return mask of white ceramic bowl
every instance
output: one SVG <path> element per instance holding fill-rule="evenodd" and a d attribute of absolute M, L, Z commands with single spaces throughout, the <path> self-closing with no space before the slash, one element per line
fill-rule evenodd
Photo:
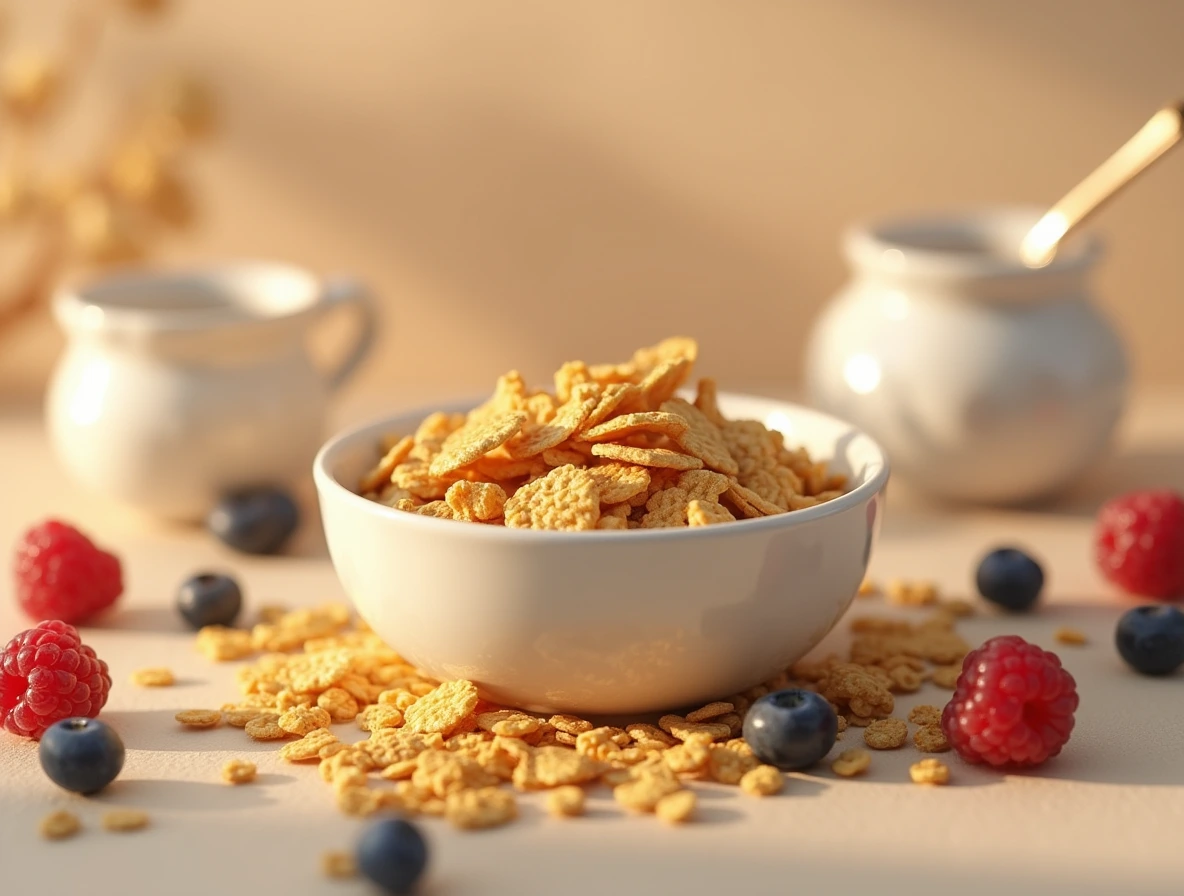
<path fill-rule="evenodd" d="M 406 413 L 353 429 L 329 441 L 316 456 L 314 474 L 329 551 L 343 587 L 369 625 L 406 659 L 438 679 L 470 678 L 490 700 L 531 710 L 610 715 L 674 709 L 733 694 L 773 676 L 814 647 L 848 608 L 864 575 L 882 513 L 889 464 L 875 441 L 838 419 L 791 404 L 758 398 L 724 395 L 720 407 L 731 418 L 759 419 L 853 478 L 850 492 L 823 505 L 773 517 L 698 528 L 568 533 L 521 530 L 427 518 L 395 510 L 356 495 L 351 488 L 376 461 L 382 435 L 412 431 L 426 412 Z"/>

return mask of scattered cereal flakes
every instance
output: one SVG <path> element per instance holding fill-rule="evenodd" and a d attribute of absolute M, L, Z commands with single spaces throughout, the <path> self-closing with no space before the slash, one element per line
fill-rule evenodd
<path fill-rule="evenodd" d="M 691 500 L 687 506 L 687 514 L 688 526 L 697 527 L 735 521 L 735 516 L 724 506 L 716 502 L 711 501 Z"/>
<path fill-rule="evenodd" d="M 733 483 L 727 494 L 728 498 L 746 518 L 756 518 L 780 514 L 785 509 L 768 501 L 758 493 L 737 483 Z"/>
<path fill-rule="evenodd" d="M 1088 639 L 1085 633 L 1078 629 L 1071 627 L 1058 627 L 1054 633 L 1054 637 L 1057 642 L 1065 645 L 1080 646 L 1088 643 Z"/>
<path fill-rule="evenodd" d="M 740 780 L 739 785 L 742 791 L 750 795 L 761 797 L 775 795 L 784 788 L 785 778 L 781 771 L 770 765 L 759 765 L 746 772 Z"/>
<path fill-rule="evenodd" d="M 457 517 L 451 506 L 445 500 L 435 500 L 413 508 L 409 511 L 418 515 L 441 519 L 455 520 Z M 406 509 L 401 506 L 397 509 Z"/>
<path fill-rule="evenodd" d="M 416 702 L 405 712 L 404 730 L 410 733 L 438 733 L 447 736 L 457 729 L 465 718 L 472 713 L 478 703 L 478 690 L 472 682 L 465 680 L 456 680 L 441 684 Z"/>
<path fill-rule="evenodd" d="M 244 726 L 245 733 L 253 739 L 264 741 L 285 739 L 291 735 L 278 725 L 278 715 L 268 714 L 253 719 Z"/>
<path fill-rule="evenodd" d="M 962 668 L 960 664 L 952 665 L 938 666 L 932 670 L 931 679 L 935 685 L 951 690 L 955 688 L 958 679 L 962 672 Z"/>
<path fill-rule="evenodd" d="M 626 726 L 626 731 L 636 742 L 652 742 L 666 746 L 674 746 L 680 742 L 661 728 L 645 723 L 637 723 Z M 592 723 L 587 723 L 590 729 Z"/>
<path fill-rule="evenodd" d="M 653 812 L 661 799 L 682 789 L 676 775 L 664 765 L 655 765 L 630 768 L 631 779 L 614 787 L 613 791 L 614 799 L 624 807 L 641 812 Z"/>
<path fill-rule="evenodd" d="M 721 745 L 710 745 L 709 750 L 709 759 L 707 770 L 711 779 L 721 784 L 732 785 L 738 784 L 745 774 L 758 764 L 754 757 L 744 755 L 737 751 L 729 749 Z"/>
<path fill-rule="evenodd" d="M 214 625 L 203 627 L 198 633 L 195 643 L 196 649 L 212 661 L 231 661 L 243 658 L 255 652 L 255 648 L 249 631 Z"/>
<path fill-rule="evenodd" d="M 598 760 L 606 761 L 619 751 L 620 747 L 613 739 L 613 730 L 607 727 L 600 727 L 582 733 L 577 736 L 575 745 L 577 752 L 591 757 Z"/>
<path fill-rule="evenodd" d="M 663 411 L 647 411 L 620 415 L 602 424 L 584 430 L 578 437 L 580 441 L 591 442 L 613 442 L 641 432 L 659 434 L 675 439 L 687 432 L 688 424 L 684 418 L 676 414 Z"/>
<path fill-rule="evenodd" d="M 616 462 L 609 462 L 598 466 L 588 468 L 588 472 L 596 483 L 600 500 L 605 505 L 620 504 L 647 490 L 651 480 L 650 472 L 646 468 L 629 464 Z"/>
<path fill-rule="evenodd" d="M 455 826 L 462 829 L 482 829 L 504 824 L 517 817 L 517 804 L 513 794 L 494 786 L 450 793 L 445 800 L 445 818 Z"/>
<path fill-rule="evenodd" d="M 697 803 L 696 794 L 690 790 L 680 790 L 667 794 L 659 799 L 654 808 L 655 815 L 664 822 L 676 824 L 687 822 L 693 817 Z"/>
<path fill-rule="evenodd" d="M 240 759 L 231 759 L 225 763 L 222 768 L 221 775 L 224 782 L 234 785 L 240 785 L 254 781 L 257 774 L 257 768 L 255 763 Z"/>
<path fill-rule="evenodd" d="M 512 780 L 515 787 L 522 790 L 545 789 L 568 784 L 581 784 L 597 779 L 607 768 L 606 764 L 561 746 L 544 746 L 522 756 L 514 770 Z"/>
<path fill-rule="evenodd" d="M 518 489 L 505 505 L 505 522 L 508 527 L 572 531 L 594 529 L 600 516 L 600 497 L 596 481 L 587 470 L 570 465 L 553 469 L 545 476 Z"/>
<path fill-rule="evenodd" d="M 186 727 L 196 729 L 205 729 L 217 726 L 221 722 L 222 716 L 221 711 L 210 710 L 192 709 L 179 712 L 174 716 L 176 721 Z"/>
<path fill-rule="evenodd" d="M 142 687 L 168 687 L 175 684 L 175 678 L 173 672 L 167 668 L 145 668 L 134 671 L 131 676 L 132 683 Z"/>
<path fill-rule="evenodd" d="M 891 681 L 889 688 L 894 692 L 912 693 L 920 689 L 924 681 L 924 673 L 907 665 L 899 665 L 887 671 Z"/>
<path fill-rule="evenodd" d="M 406 460 L 415 444 L 415 438 L 406 435 L 393 445 L 371 471 L 364 476 L 359 484 L 358 491 L 363 494 L 376 490 L 390 482 L 391 475 L 395 468 Z"/>
<path fill-rule="evenodd" d="M 404 724 L 405 715 L 397 706 L 383 703 L 368 705 L 356 717 L 358 727 L 362 730 L 372 732 L 386 728 L 397 728 Z"/>
<path fill-rule="evenodd" d="M 682 488 L 672 487 L 656 493 L 647 500 L 646 511 L 640 522 L 642 528 L 659 528 L 682 527 L 688 525 L 688 495 Z"/>
<path fill-rule="evenodd" d="M 882 750 L 896 749 L 904 745 L 908 737 L 908 728 L 906 723 L 902 720 L 894 718 L 875 720 L 864 729 L 864 742 L 873 749 Z"/>
<path fill-rule="evenodd" d="M 935 753 L 944 752 L 951 748 L 945 736 L 940 724 L 922 725 L 914 734 L 914 745 L 923 752 Z"/>
<path fill-rule="evenodd" d="M 927 704 L 922 704 L 913 707 L 910 711 L 908 717 L 908 721 L 921 726 L 934 725 L 939 725 L 941 720 L 942 710 L 938 707 Z"/>
<path fill-rule="evenodd" d="M 536 717 L 514 710 L 501 710 L 478 714 L 477 719 L 478 727 L 493 734 L 514 737 L 521 737 L 535 732 L 540 728 L 542 721 Z"/>
<path fill-rule="evenodd" d="M 419 753 L 416 769 L 411 778 L 415 785 L 441 798 L 455 792 L 496 785 L 498 779 L 479 765 L 474 759 L 456 752 L 444 750 L 430 750 Z"/>
<path fill-rule="evenodd" d="M 634 403 L 641 395 L 641 390 L 637 385 L 630 383 L 612 383 L 603 385 L 600 397 L 595 407 L 589 414 L 584 424 L 584 428 L 592 428 L 608 419 L 621 407 Z"/>
<path fill-rule="evenodd" d="M 277 725 L 285 731 L 298 736 L 303 736 L 317 729 L 327 729 L 332 720 L 328 712 L 318 707 L 295 706 L 282 714 L 277 721 Z"/>
<path fill-rule="evenodd" d="M 931 758 L 927 758 L 911 765 L 909 771 L 911 780 L 915 783 L 922 784 L 943 785 L 948 784 L 950 777 L 950 771 L 947 765 L 939 760 Z"/>
<path fill-rule="evenodd" d="M 338 738 L 326 728 L 312 728 L 298 740 L 287 743 L 280 749 L 280 757 L 286 761 L 293 762 L 307 761 L 314 759 L 321 760 L 321 750 L 338 742 Z"/>
<path fill-rule="evenodd" d="M 467 423 L 450 434 L 444 441 L 439 454 L 431 460 L 428 471 L 431 476 L 439 478 L 455 471 L 508 441 L 520 431 L 528 418 L 525 412 L 511 411 L 484 419 L 479 418 Z"/>
<path fill-rule="evenodd" d="M 697 457 L 662 448 L 643 448 L 611 443 L 594 444 L 592 451 L 595 456 L 607 458 L 647 467 L 680 470 L 701 469 L 704 463 Z"/>
<path fill-rule="evenodd" d="M 337 808 L 343 813 L 355 817 L 367 817 L 379 811 L 383 806 L 382 798 L 379 792 L 359 786 L 351 786 L 338 789 L 336 793 Z"/>
<path fill-rule="evenodd" d="M 696 723 L 711 720 L 716 718 L 733 712 L 735 706 L 729 702 L 717 701 L 708 704 L 698 709 L 688 713 L 685 718 L 688 722 Z"/>
<path fill-rule="evenodd" d="M 956 618 L 967 617 L 975 615 L 977 611 L 974 604 L 967 600 L 959 598 L 952 598 L 939 601 L 939 606 L 941 610 Z"/>
<path fill-rule="evenodd" d="M 849 724 L 845 715 L 841 714 L 837 714 L 837 733 L 841 735 L 845 731 L 847 730 Z"/>
<path fill-rule="evenodd" d="M 272 721 L 278 721 L 278 714 L 267 712 L 261 709 L 247 708 L 249 709 L 231 709 L 223 712 L 223 720 L 229 726 L 237 728 L 243 728 L 252 721 L 259 718 L 266 717 Z"/>
<path fill-rule="evenodd" d="M 831 768 L 834 773 L 843 777 L 850 777 L 861 774 L 869 768 L 872 756 L 865 750 L 857 748 L 842 751 L 831 764 Z"/>
<path fill-rule="evenodd" d="M 150 818 L 144 811 L 129 809 L 116 809 L 107 812 L 102 816 L 101 823 L 104 829 L 114 832 L 130 832 L 140 830 L 148 826 Z"/>
<path fill-rule="evenodd" d="M 43 838 L 51 840 L 60 840 L 69 838 L 77 834 L 81 829 L 81 822 L 74 814 L 63 810 L 59 810 L 51 813 L 43 818 L 39 824 L 39 833 Z"/>
<path fill-rule="evenodd" d="M 575 817 L 583 815 L 585 811 L 586 796 L 583 788 L 573 785 L 565 785 L 549 791 L 546 798 L 546 809 L 552 815 L 558 817 Z"/>
<path fill-rule="evenodd" d="M 321 859 L 321 871 L 324 876 L 334 879 L 351 879 L 357 877 L 357 866 L 355 857 L 353 853 L 342 851 L 330 851 L 322 854 Z"/>
<path fill-rule="evenodd" d="M 885 592 L 888 603 L 900 606 L 929 606 L 937 603 L 939 597 L 937 587 L 933 582 L 925 581 L 918 582 L 893 579 L 887 585 Z"/>

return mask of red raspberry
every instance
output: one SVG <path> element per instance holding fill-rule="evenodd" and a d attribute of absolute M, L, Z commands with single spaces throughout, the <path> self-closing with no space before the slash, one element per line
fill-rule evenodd
<path fill-rule="evenodd" d="M 1055 655 L 1014 635 L 992 638 L 966 656 L 954 695 L 942 713 L 942 728 L 950 744 L 966 762 L 994 765 L 1035 766 L 1058 754 L 1071 735 L 1078 698 L 1075 681 Z"/>
<path fill-rule="evenodd" d="M 1103 575 L 1111 582 L 1132 594 L 1161 599 L 1184 599 L 1184 497 L 1172 490 L 1131 492 L 1108 502 L 1098 512 L 1095 539 L 1096 559 Z"/>
<path fill-rule="evenodd" d="M 97 658 L 93 649 L 81 643 L 78 632 L 71 626 L 57 619 L 43 622 L 15 636 L 0 654 L 0 725 L 15 734 L 37 738 L 51 725 L 63 719 L 77 716 L 96 717 L 106 702 L 111 685 L 107 664 Z"/>
<path fill-rule="evenodd" d="M 17 600 L 31 619 L 58 619 L 68 623 L 81 622 L 113 604 L 123 591 L 121 567 L 117 557 L 96 547 L 86 536 L 67 524 L 51 520 L 29 529 L 17 547 L 15 568 Z"/>

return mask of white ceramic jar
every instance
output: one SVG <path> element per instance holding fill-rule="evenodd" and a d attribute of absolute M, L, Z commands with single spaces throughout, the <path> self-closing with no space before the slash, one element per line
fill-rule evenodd
<path fill-rule="evenodd" d="M 898 475 L 926 492 L 951 499 L 1000 504 L 1023 502 L 1053 495 L 1074 481 L 1106 450 L 1123 408 L 1129 373 L 1121 340 L 1095 305 L 1091 278 L 1101 252 L 1094 238 L 1079 238 L 1042 269 L 1027 268 L 1018 258 L 1021 238 L 1039 217 L 1039 210 L 1006 208 L 887 221 L 851 230 L 844 245 L 852 276 L 815 325 L 807 352 L 807 380 L 814 403 L 860 426 L 884 446 Z"/>
<path fill-rule="evenodd" d="M 201 519 L 225 492 L 252 485 L 285 484 L 307 475 L 322 438 L 329 393 L 347 378 L 365 354 L 373 335 L 372 304 L 364 288 L 345 280 L 324 285 L 306 271 L 278 264 L 245 263 L 177 272 L 135 272 L 107 277 L 78 290 L 64 289 L 54 297 L 54 313 L 68 340 L 48 390 L 46 413 L 51 442 L 65 469 L 86 488 L 151 514 L 181 520 Z M 309 329 L 328 309 L 348 305 L 360 318 L 357 338 L 335 370 L 327 373 L 316 368 L 307 348 Z"/>

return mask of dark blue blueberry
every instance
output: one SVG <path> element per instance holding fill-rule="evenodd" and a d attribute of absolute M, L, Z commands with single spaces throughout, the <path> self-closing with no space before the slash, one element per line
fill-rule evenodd
<path fill-rule="evenodd" d="M 176 598 L 178 611 L 195 630 L 210 625 L 231 626 L 234 622 L 242 608 L 242 595 L 240 587 L 234 579 L 226 575 L 215 573 L 201 573 L 190 578 L 181 585 Z"/>
<path fill-rule="evenodd" d="M 985 599 L 1010 611 L 1022 612 L 1030 609 L 1038 600 L 1044 584 L 1044 575 L 1041 566 L 1027 554 L 1017 548 L 1005 547 L 991 551 L 980 562 L 976 575 L 976 585 L 979 592 Z"/>
<path fill-rule="evenodd" d="M 402 819 L 384 819 L 373 823 L 364 831 L 358 843 L 356 854 L 358 867 L 365 876 L 388 893 L 397 894 L 409 893 L 423 874 L 428 860 L 428 852 L 426 842 L 416 826 Z"/>
<path fill-rule="evenodd" d="M 1158 605 L 1148 605 L 1132 609 L 1123 614 L 1118 623 L 1115 635 L 1117 649 L 1124 660 L 1136 671 L 1148 675 L 1168 675 L 1184 664 L 1184 612 L 1174 606 Z"/>
<path fill-rule="evenodd" d="M 125 748 L 118 734 L 104 722 L 86 717 L 76 717 L 59 721 L 48 728 L 41 737 L 39 748 L 40 763 L 47 776 L 62 788 L 82 794 L 97 793 L 113 781 L 121 771 L 125 758 Z"/>
<path fill-rule="evenodd" d="M 248 554 L 271 554 L 280 551 L 299 525 L 299 509 L 290 495 L 283 491 L 272 488 L 259 488 L 239 492 L 226 496 L 210 513 L 207 519 L 207 527 L 214 535 L 231 548 Z"/>
<path fill-rule="evenodd" d="M 834 745 L 837 735 L 837 717 L 828 702 L 818 694 L 800 689 L 786 689 L 769 694 L 759 699 L 750 707 L 743 724 L 743 737 L 757 758 L 763 762 L 783 770 L 803 769 L 820 761 Z"/>

